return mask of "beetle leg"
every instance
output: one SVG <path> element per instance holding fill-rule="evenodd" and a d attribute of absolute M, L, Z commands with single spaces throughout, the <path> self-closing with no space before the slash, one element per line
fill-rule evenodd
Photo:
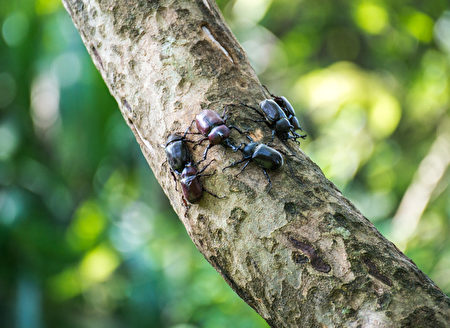
<path fill-rule="evenodd" d="M 270 143 L 272 143 L 274 140 L 276 132 L 276 130 L 272 130 L 272 134 Z"/>
<path fill-rule="evenodd" d="M 248 165 L 250 162 L 250 158 L 241 169 L 238 174 L 235 175 L 235 177 L 236 177 L 241 174 Z"/>
<path fill-rule="evenodd" d="M 229 146 L 227 143 L 227 147 L 228 145 L 231 149 L 232 147 L 233 152 L 237 152 L 239 150 L 243 150 L 241 149 L 244 145 L 244 148 L 246 144 L 244 143 L 242 143 L 238 146 L 237 147 L 232 144 L 231 145 L 231 141 Z"/>
<path fill-rule="evenodd" d="M 221 199 L 228 198 L 225 196 L 219 196 L 206 189 L 203 186 L 203 191 L 207 193 L 216 198 Z"/>
<path fill-rule="evenodd" d="M 231 131 L 231 129 L 235 129 L 237 131 L 241 134 L 248 133 L 249 131 L 247 130 L 243 132 L 237 127 L 233 125 L 228 125 L 228 127 Z"/>
<path fill-rule="evenodd" d="M 221 170 L 223 171 L 228 168 L 233 167 L 239 164 L 249 160 L 249 158 L 243 158 L 243 159 L 233 163 L 226 167 Z"/>
<path fill-rule="evenodd" d="M 286 156 L 291 157 L 296 157 L 296 155 L 294 154 L 289 154 L 284 151 L 284 150 L 272 147 L 273 148 L 277 151 Z"/>
<path fill-rule="evenodd" d="M 209 167 L 211 163 L 215 161 L 215 159 L 212 160 L 199 171 L 198 171 L 196 175 L 198 176 L 199 175 L 207 169 L 205 168 L 208 168 Z M 198 164 L 200 163 L 204 160 L 202 160 L 197 163 Z"/>
<path fill-rule="evenodd" d="M 265 121 L 265 117 L 264 114 L 263 114 L 256 108 L 243 103 L 241 103 L 239 104 L 243 106 L 251 109 L 258 113 L 260 116 L 264 118 Z"/>
<path fill-rule="evenodd" d="M 235 152 L 242 149 L 241 148 L 241 147 L 245 147 L 246 144 L 245 143 L 241 143 L 237 148 L 237 149 L 233 151 Z"/>
<path fill-rule="evenodd" d="M 306 134 L 302 135 L 301 135 L 297 133 L 293 130 L 291 130 L 292 134 L 297 138 L 299 138 L 306 139 L 307 135 Z"/>
<path fill-rule="evenodd" d="M 185 216 L 187 216 L 189 210 L 191 206 L 192 205 L 188 204 L 188 203 L 184 196 L 182 196 L 183 205 L 184 205 L 186 211 L 185 212 Z"/>
<path fill-rule="evenodd" d="M 170 169 L 170 172 L 174 180 L 175 184 L 175 190 L 178 191 L 177 186 L 177 180 L 175 175 L 172 169 Z"/>
<path fill-rule="evenodd" d="M 265 169 L 262 169 L 264 174 L 268 181 L 269 189 L 266 191 L 269 192 L 271 190 L 272 186 L 272 185 L 269 174 L 267 172 Z"/>
<path fill-rule="evenodd" d="M 235 106 L 232 104 L 228 104 L 224 106 L 224 109 L 221 116 L 223 121 L 226 122 L 226 121 L 228 117 L 228 108 L 231 106 Z"/>
<path fill-rule="evenodd" d="M 183 136 L 184 139 L 185 137 L 188 133 L 188 132 L 192 126 L 195 121 L 195 120 L 196 119 L 192 120 L 190 124 L 186 130 Z"/>
<path fill-rule="evenodd" d="M 205 137 L 201 139 L 196 141 L 196 145 L 193 147 L 194 151 L 196 147 L 200 145 L 205 141 L 208 140 L 208 137 Z"/>
<path fill-rule="evenodd" d="M 200 174 L 200 175 L 198 174 L 195 176 L 200 177 L 206 177 L 214 175 L 216 172 L 216 171 L 215 169 L 212 173 L 204 174 Z"/>
<path fill-rule="evenodd" d="M 206 160 L 208 151 L 210 150 L 208 149 L 211 149 L 214 145 L 210 143 L 206 148 L 203 154 L 203 160 Z"/>
<path fill-rule="evenodd" d="M 262 85 L 262 86 L 267 92 L 271 97 L 275 98 L 276 96 L 269 91 L 266 85 Z"/>
<path fill-rule="evenodd" d="M 296 140 L 299 138 L 296 136 L 292 136 L 288 135 L 286 138 L 286 140 L 290 140 L 291 139 L 300 146 L 301 144 L 299 140 Z"/>
<path fill-rule="evenodd" d="M 230 139 L 225 139 L 223 142 L 224 145 L 230 148 L 235 152 L 239 150 L 242 144 L 237 147 L 228 140 Z"/>

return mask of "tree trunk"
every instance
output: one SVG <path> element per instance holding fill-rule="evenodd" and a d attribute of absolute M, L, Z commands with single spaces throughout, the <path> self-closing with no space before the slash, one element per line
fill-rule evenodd
<path fill-rule="evenodd" d="M 208 157 L 217 159 L 207 171 L 216 169 L 216 175 L 202 179 L 207 189 L 226 199 L 217 199 L 205 193 L 199 204 L 184 208 L 179 185 L 178 190 L 165 159 L 164 145 L 169 133 L 184 131 L 201 109 L 210 108 L 220 113 L 226 104 L 246 103 L 256 105 L 265 98 L 259 81 L 249 63 L 246 55 L 225 23 L 213 0 L 63 0 L 94 62 L 119 106 L 126 121 L 134 133 L 148 162 L 195 245 L 235 291 L 273 327 L 444 327 L 450 325 L 450 301 L 433 282 L 418 269 L 416 265 L 380 234 L 368 220 L 324 176 L 320 169 L 291 141 L 283 143 L 276 141 L 276 148 L 296 156 L 285 156 L 285 165 L 276 172 L 271 172 L 273 187 L 268 193 L 266 178 L 254 163 L 236 178 L 237 168 L 221 172 L 224 167 L 242 156 L 219 145 L 212 148 Z M 270 131 L 264 123 L 255 123 L 249 120 L 256 114 L 246 108 L 234 107 L 231 111 L 231 122 L 244 128 L 251 128 L 254 137 L 270 141 Z M 194 152 L 194 158 L 199 161 L 203 149 L 199 146 Z M 246 139 L 233 132 L 233 139 L 237 143 Z"/>

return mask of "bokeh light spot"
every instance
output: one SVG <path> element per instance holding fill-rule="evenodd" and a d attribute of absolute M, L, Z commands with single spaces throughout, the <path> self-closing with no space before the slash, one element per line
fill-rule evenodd
<path fill-rule="evenodd" d="M 13 47 L 20 45 L 27 35 L 28 31 L 28 27 L 29 23 L 27 18 L 24 13 L 20 12 L 15 12 L 8 16 L 3 23 L 2 28 L 2 35 L 5 42 L 8 46 Z"/>
<path fill-rule="evenodd" d="M 382 94 L 377 97 L 375 102 L 370 111 L 369 118 L 369 125 L 372 131 L 375 138 L 380 138 L 385 137 L 391 134 L 396 128 L 400 120 L 401 116 L 401 109 L 399 104 L 396 98 L 387 94 Z"/>
<path fill-rule="evenodd" d="M 23 205 L 19 194 L 13 190 L 9 189 L 4 189 L 6 190 L 0 192 L 0 224 L 10 225 L 15 223 L 21 211 L 22 211 Z"/>
<path fill-rule="evenodd" d="M 81 287 L 79 274 L 77 268 L 69 268 L 56 275 L 49 279 L 49 287 L 51 291 L 53 297 L 57 300 L 65 300 L 73 297 L 77 295 L 81 292 Z"/>
<path fill-rule="evenodd" d="M 434 22 L 430 17 L 423 13 L 415 11 L 409 15 L 406 21 L 406 27 L 409 33 L 413 36 L 418 40 L 424 42 L 430 42 L 432 38 L 433 34 L 433 28 Z"/>
<path fill-rule="evenodd" d="M 273 0 L 237 0 L 233 7 L 233 13 L 238 20 L 245 20 L 250 21 L 255 23 L 259 21 L 263 18 L 269 7 L 272 1 Z"/>
<path fill-rule="evenodd" d="M 120 263 L 119 259 L 115 252 L 114 253 L 110 247 L 103 245 L 101 245 L 89 252 L 88 252 L 81 262 L 79 268 L 81 277 L 87 283 L 93 283 L 105 281 L 110 276 Z"/>
<path fill-rule="evenodd" d="M 58 9 L 59 9 L 62 3 L 58 0 L 36 0 L 35 4 L 36 12 L 39 15 L 50 14 L 54 12 Z"/>
<path fill-rule="evenodd" d="M 83 204 L 77 211 L 68 232 L 68 239 L 71 245 L 76 249 L 84 249 L 91 246 L 104 229 L 106 222 L 106 220 L 99 206 L 93 202 L 89 201 Z"/>
<path fill-rule="evenodd" d="M 42 74 L 36 78 L 32 85 L 31 92 L 31 115 L 36 128 L 40 132 L 49 128 L 56 122 L 59 117 L 59 106 L 60 94 L 58 82 L 55 77 L 50 74 Z"/>
<path fill-rule="evenodd" d="M 385 8 L 373 2 L 367 1 L 363 1 L 357 5 L 355 16 L 356 22 L 358 26 L 369 33 L 374 34 L 378 34 L 382 32 L 388 24 L 388 14 Z"/>
<path fill-rule="evenodd" d="M 0 161 L 8 160 L 12 155 L 16 149 L 18 144 L 18 137 L 16 129 L 10 124 L 6 122 L 0 125 Z"/>

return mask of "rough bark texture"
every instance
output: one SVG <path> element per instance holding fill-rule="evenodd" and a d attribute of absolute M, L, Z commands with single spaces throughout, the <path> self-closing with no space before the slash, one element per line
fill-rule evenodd
<path fill-rule="evenodd" d="M 450 325 L 450 301 L 416 265 L 380 234 L 374 227 L 324 176 L 320 169 L 293 143 L 277 144 L 278 148 L 294 153 L 296 157 L 286 157 L 285 167 L 271 174 L 274 188 L 269 192 L 265 191 L 266 181 L 260 169 L 252 164 L 239 177 L 235 177 L 237 168 L 222 173 L 221 168 L 242 156 L 220 146 L 213 147 L 208 157 L 217 159 L 211 166 L 218 173 L 204 180 L 206 187 L 213 192 L 228 198 L 220 200 L 205 194 L 201 202 L 185 210 L 179 186 L 177 191 L 165 159 L 163 144 L 170 133 L 184 130 L 201 108 L 209 108 L 220 112 L 225 104 L 244 102 L 255 105 L 264 98 L 259 82 L 244 52 L 226 25 L 213 0 L 63 0 L 65 5 L 80 33 L 87 48 L 138 141 L 147 160 L 194 243 L 234 290 L 273 327 L 445 327 Z M 269 140 L 270 132 L 264 124 L 251 122 L 248 118 L 256 116 L 248 110 L 237 108 L 232 111 L 232 122 L 244 128 L 252 128 L 254 136 Z M 196 149 L 195 158 L 200 159 L 202 149 Z M 232 134 L 236 142 L 243 141 L 241 136 Z"/>

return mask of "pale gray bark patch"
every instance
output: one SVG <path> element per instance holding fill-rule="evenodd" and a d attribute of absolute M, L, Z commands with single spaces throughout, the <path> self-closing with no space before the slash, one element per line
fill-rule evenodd
<path fill-rule="evenodd" d="M 293 143 L 276 142 L 276 147 L 296 156 L 285 157 L 285 166 L 276 172 L 269 172 L 274 186 L 270 192 L 266 191 L 267 182 L 260 169 L 253 163 L 236 178 L 237 168 L 222 172 L 222 168 L 241 157 L 220 145 L 212 148 L 208 157 L 217 159 L 210 167 L 217 174 L 202 180 L 209 191 L 228 197 L 220 201 L 206 193 L 200 203 L 186 210 L 165 160 L 163 144 L 170 133 L 183 131 L 201 109 L 210 108 L 219 112 L 228 104 L 246 103 L 256 105 L 265 98 L 261 86 L 242 49 L 225 23 L 215 3 L 207 0 L 118 0 L 63 0 L 65 5 L 95 63 L 128 124 L 135 134 L 144 155 L 195 245 L 235 291 L 273 327 L 444 327 L 450 325 L 450 301 L 433 282 L 391 243 L 383 237 L 365 217 L 324 176 L 320 169 Z M 255 139 L 270 140 L 270 132 L 266 125 L 249 121 L 255 114 L 244 108 L 236 107 L 231 112 L 230 123 L 252 130 Z M 232 139 L 238 143 L 246 140 L 233 132 Z M 195 160 L 201 159 L 202 147 L 194 151 Z"/>

